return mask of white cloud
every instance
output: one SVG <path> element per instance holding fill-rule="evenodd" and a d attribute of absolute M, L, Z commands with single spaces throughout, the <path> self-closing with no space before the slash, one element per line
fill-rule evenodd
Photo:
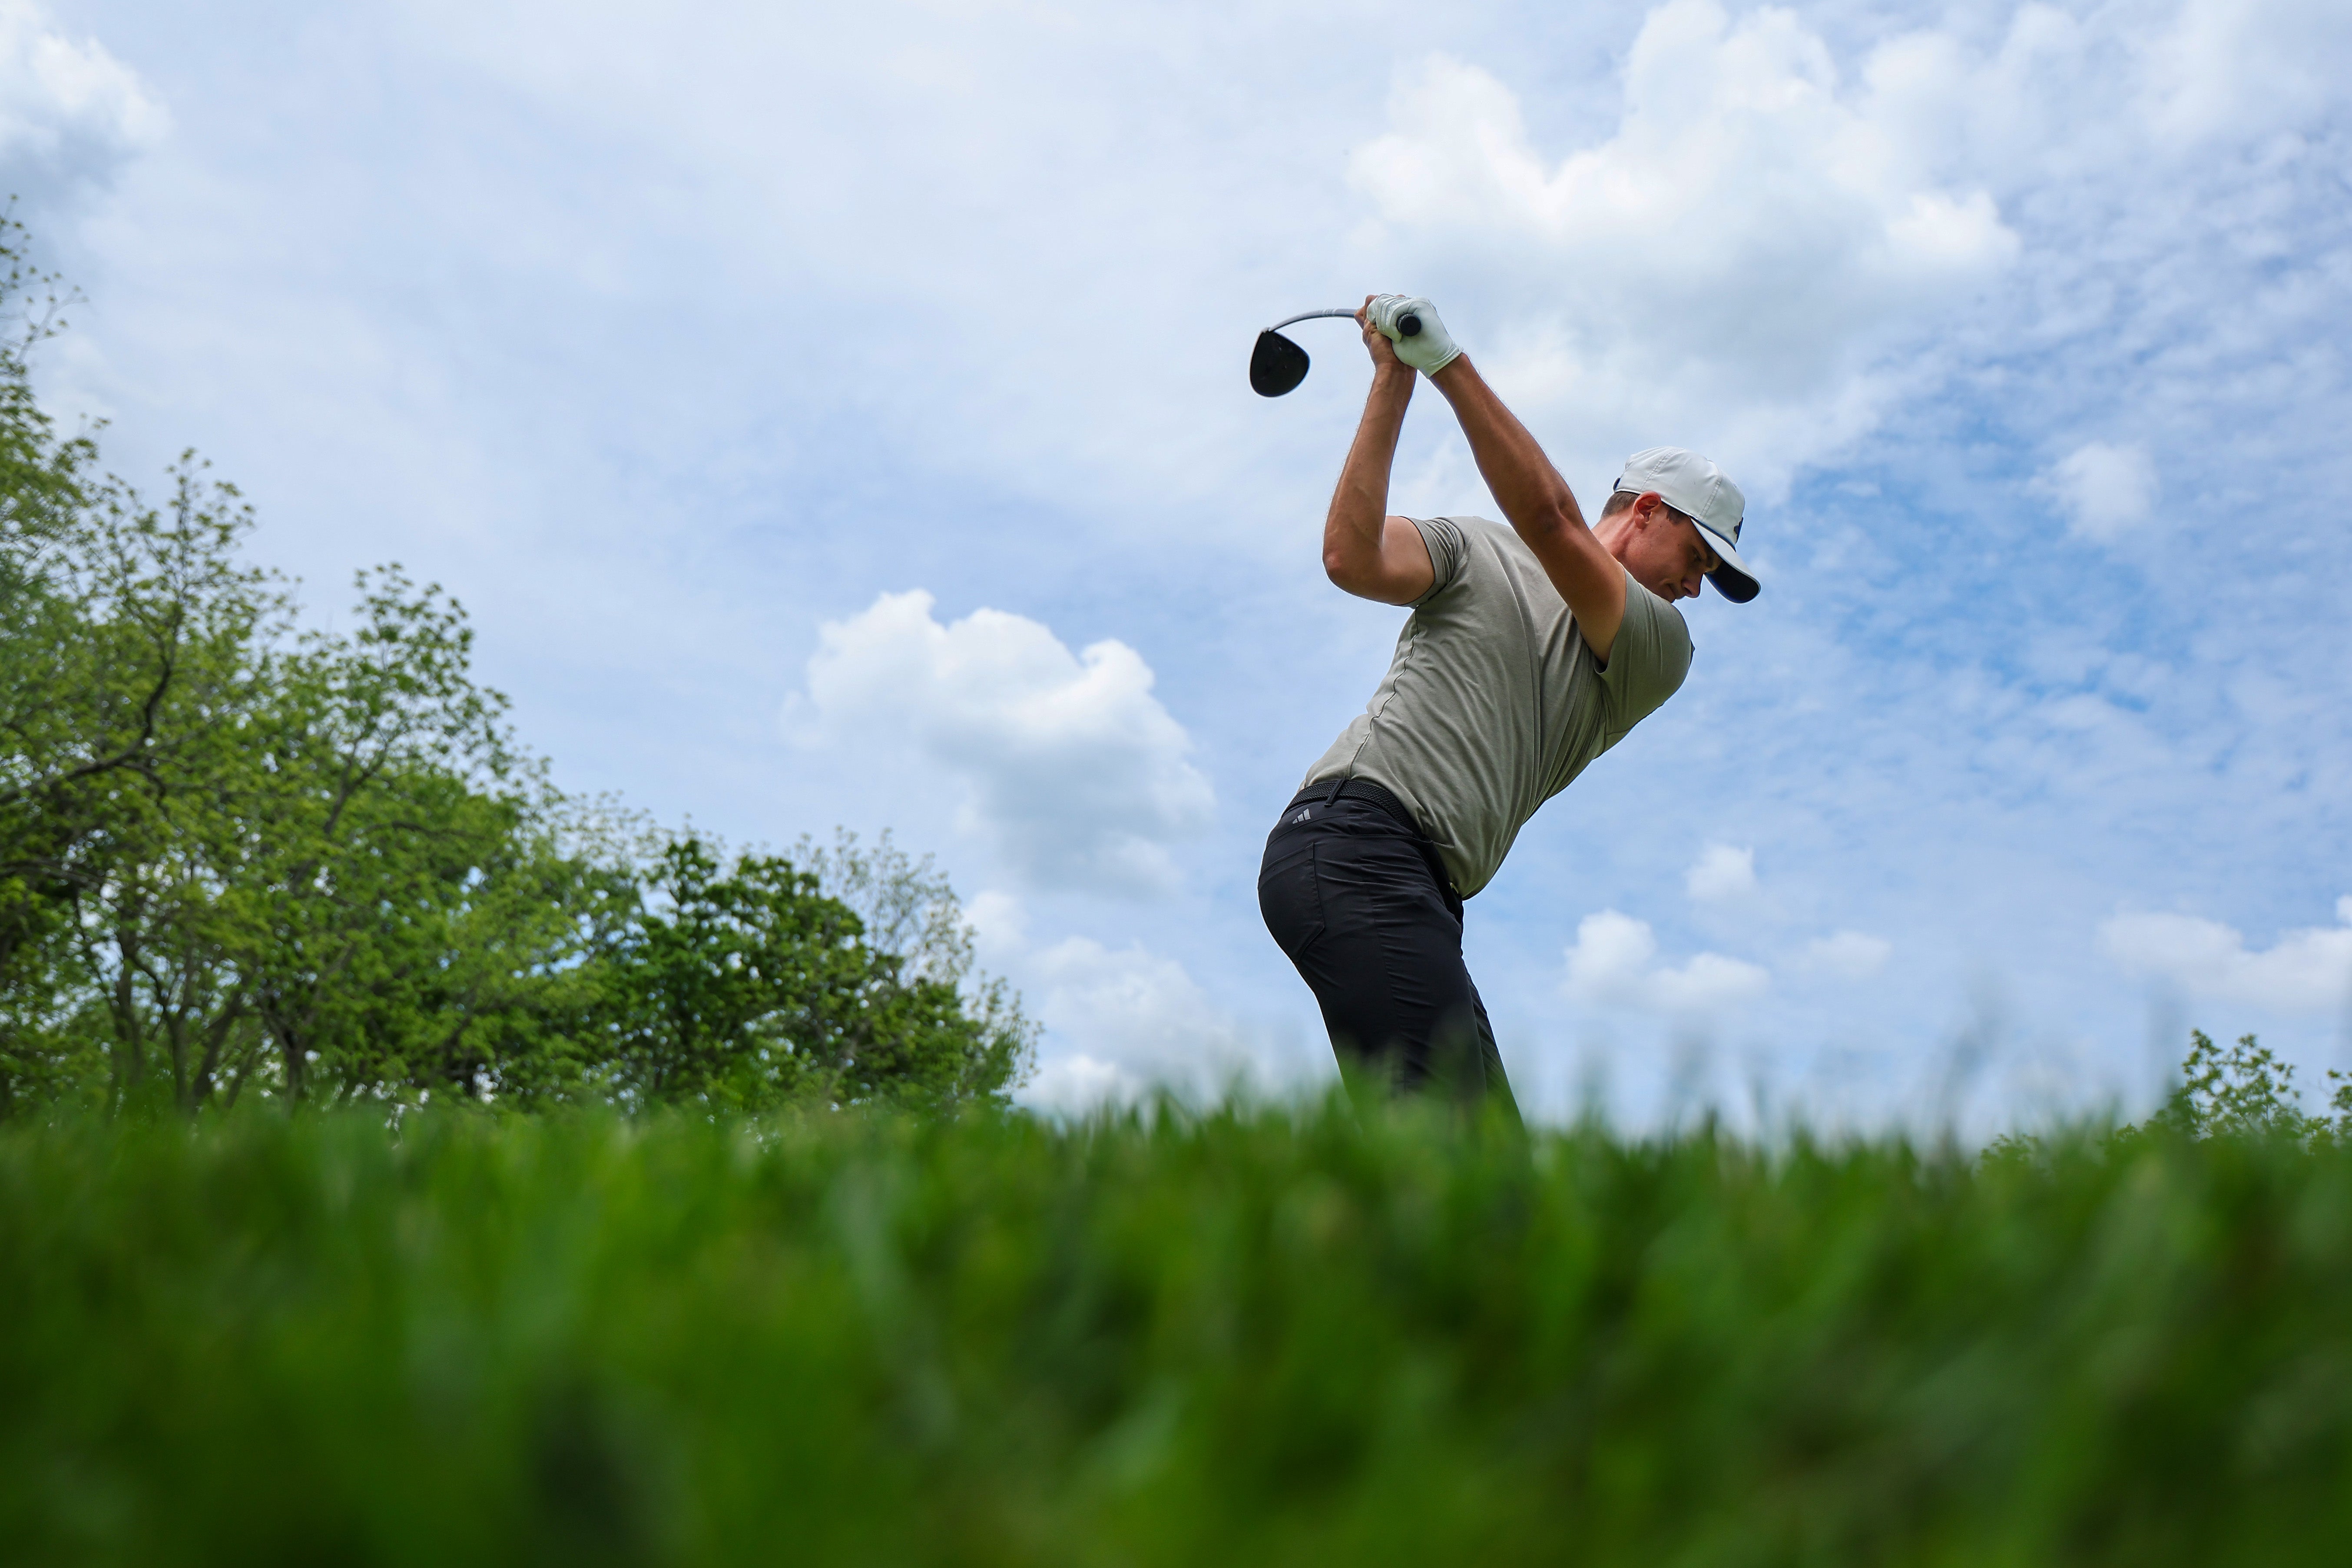
<path fill-rule="evenodd" d="M 1678 968 L 1656 964 L 1657 942 L 1650 924 L 1611 909 L 1582 919 L 1575 942 L 1567 951 L 1566 993 L 1572 1000 L 1684 1017 L 1704 1016 L 1759 999 L 1769 986 L 1769 973 L 1759 965 L 1711 952 L 1701 952 Z"/>
<path fill-rule="evenodd" d="M 0 171 L 9 178 L 12 192 L 39 196 L 69 195 L 75 186 L 105 184 L 123 162 L 163 137 L 168 118 L 133 73 L 94 40 L 75 41 L 52 29 L 40 7 L 25 0 L 0 0 Z"/>
<path fill-rule="evenodd" d="M 1685 873 L 1685 887 L 1690 899 L 1703 904 L 1726 903 L 1748 898 L 1758 890 L 1753 849 L 1710 843 Z"/>
<path fill-rule="evenodd" d="M 1233 1020 L 1214 1006 L 1181 963 L 1135 944 L 1114 950 L 1087 937 L 1071 937 L 1032 955 L 1021 972 L 1035 989 L 1037 1016 L 1048 1029 L 1048 1047 L 1024 1100 L 1060 1111 L 1078 1110 L 1105 1098 L 1130 1099 L 1159 1087 L 1200 1099 L 1213 1097 L 1236 1081 L 1257 1082 L 1257 1064 Z"/>
<path fill-rule="evenodd" d="M 2145 449 L 2137 445 L 2123 447 L 2091 441 L 2054 464 L 2039 480 L 2039 489 L 2056 499 L 2068 514 L 2074 533 L 2097 543 L 2116 543 L 2149 514 L 2159 491 L 2154 468 Z"/>
<path fill-rule="evenodd" d="M 2105 921 L 2099 929 L 2099 942 L 2107 954 L 2131 974 L 2168 981 L 2190 993 L 2310 1015 L 2352 1006 L 2352 895 L 2336 901 L 2337 926 L 2288 931 L 2267 951 L 2249 951 L 2242 932 L 2221 922 L 2175 913 L 2123 913 Z"/>
<path fill-rule="evenodd" d="M 1045 1058 L 1021 1091 L 1021 1103 L 1062 1117 L 1081 1117 L 1102 1105 L 1126 1105 L 1150 1093 L 1150 1085 L 1117 1065 L 1077 1050 Z"/>
<path fill-rule="evenodd" d="M 1048 1057 L 1019 1092 L 1020 1102 L 1034 1109 L 1062 1115 L 1083 1115 L 1105 1104 L 1131 1102 L 1149 1092 L 1150 1086 L 1120 1067 L 1079 1050 Z"/>
<path fill-rule="evenodd" d="M 925 762 L 961 780 L 966 789 L 963 825 L 988 836 L 1017 871 L 1036 886 L 1119 892 L 1163 891 L 1177 879 L 1166 846 L 1204 826 L 1214 802 L 1210 782 L 1190 763 L 1191 738 L 1152 694 L 1153 672 L 1136 650 L 1114 639 L 1094 643 L 1075 656 L 1044 624 L 984 607 L 948 626 L 933 618 L 933 596 L 919 590 L 882 595 L 856 617 L 824 624 L 807 668 L 806 693 L 787 706 L 786 725 L 798 738 L 821 745 L 910 746 Z"/>
<path fill-rule="evenodd" d="M 1000 963 L 1005 961 L 996 955 L 1018 953 L 1026 943 L 1028 916 L 1017 897 L 1000 889 L 984 889 L 964 905 L 964 913 L 983 962 Z"/>
<path fill-rule="evenodd" d="M 2144 48 L 2142 93 L 2148 120 L 2171 141 L 2190 141 L 2221 132 L 2258 132 L 2307 115 L 2340 92 L 2339 63 L 2352 45 L 2352 12 L 2336 0 L 2188 0 L 2168 26 L 2156 30 Z"/>
<path fill-rule="evenodd" d="M 1841 931 L 1807 943 L 1801 961 L 1808 970 L 1846 980 L 1859 980 L 1870 977 L 1883 968 L 1892 951 L 1892 944 L 1884 938 L 1855 931 Z"/>
<path fill-rule="evenodd" d="M 1015 983 L 1031 1015 L 1045 1026 L 1037 1069 L 1018 1094 L 1022 1103 L 1059 1114 L 1080 1114 L 1104 1102 L 1129 1102 L 1162 1089 L 1199 1100 L 1214 1098 L 1237 1082 L 1262 1089 L 1270 1082 L 1265 1065 L 1231 1016 L 1213 1005 L 1182 963 L 1134 942 L 1115 949 L 1091 937 L 1073 936 L 1044 946 L 1031 942 L 1031 914 L 1019 896 L 992 889 L 972 898 L 964 908 L 981 963 Z"/>
<path fill-rule="evenodd" d="M 1650 12 L 1623 64 L 1623 114 L 1611 137 L 1553 161 L 1536 149 L 1513 91 L 1480 68 L 1436 56 L 1403 81 L 1391 103 L 1391 130 L 1359 152 L 1349 173 L 1394 228 L 1430 242 L 1430 269 L 1456 271 L 1471 247 L 1523 269 L 1503 282 L 1520 357 L 1501 360 L 1499 373 L 1517 390 L 1622 447 L 1651 436 L 1702 443 L 1754 489 L 1770 492 L 1792 468 L 1868 427 L 1887 390 L 1869 374 L 1882 352 L 1981 287 L 2015 257 L 2019 244 L 1984 188 L 1931 180 L 1906 142 L 1906 124 L 1874 94 L 1843 90 L 1827 47 L 1790 11 L 1765 8 L 1734 20 L 1710 0 L 1673 0 Z"/>

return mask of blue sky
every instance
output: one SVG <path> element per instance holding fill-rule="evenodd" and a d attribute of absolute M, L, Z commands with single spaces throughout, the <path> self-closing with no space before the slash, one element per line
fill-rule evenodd
<path fill-rule="evenodd" d="M 393 559 L 457 592 L 478 623 L 482 668 L 563 782 L 747 841 L 887 827 L 953 872 L 982 944 L 1050 1028 L 1034 1099 L 1062 1106 L 1155 1082 L 1311 1081 L 1329 1068 L 1309 999 L 1258 924 L 1254 870 L 1275 810 L 1376 682 L 1401 619 L 1321 580 L 1317 530 L 1365 380 L 1343 324 L 1298 329 L 1318 366 L 1299 394 L 1264 403 L 1242 374 L 1259 325 L 1381 288 L 1423 291 L 1588 497 L 1641 445 L 1706 450 L 1746 485 L 1761 598 L 1689 607 L 1698 655 L 1685 691 L 1538 816 L 1470 914 L 1469 952 L 1523 1101 L 1555 1115 L 1598 1085 L 1635 1121 L 1698 1103 L 1832 1122 L 2011 1121 L 2152 1095 L 2189 1026 L 2261 1031 L 2311 1075 L 2352 1062 L 2351 525 L 2352 12 L 2321 0 L 2165 0 L 2091 6 L 1137 5 L 89 4 L 0 0 L 0 168 L 43 249 L 89 297 L 39 371 L 53 406 L 107 420 L 110 464 L 143 484 L 193 444 L 258 506 L 257 556 L 298 574 L 326 619 L 358 566 Z M 1423 393 L 1397 467 L 1401 510 L 1492 511 L 1440 400 Z"/>

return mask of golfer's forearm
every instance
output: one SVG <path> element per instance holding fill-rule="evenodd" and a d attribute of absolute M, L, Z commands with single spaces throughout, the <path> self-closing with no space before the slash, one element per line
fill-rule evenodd
<path fill-rule="evenodd" d="M 1413 392 L 1416 373 L 1399 365 L 1377 371 L 1367 404 L 1328 512 L 1323 542 L 1324 565 L 1333 583 L 1348 591 L 1361 593 L 1380 577 L 1391 471 L 1405 414 Z"/>
<path fill-rule="evenodd" d="M 1570 530 L 1585 531 L 1588 527 L 1570 489 L 1531 435 L 1477 374 L 1466 355 L 1461 355 L 1432 379 L 1454 408 L 1483 478 L 1507 520 L 1538 553 Z"/>

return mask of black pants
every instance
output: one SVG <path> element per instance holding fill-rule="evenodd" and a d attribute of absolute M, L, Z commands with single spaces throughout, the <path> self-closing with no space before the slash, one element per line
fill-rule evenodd
<path fill-rule="evenodd" d="M 1517 1115 L 1487 1016 L 1462 957 L 1463 906 L 1448 880 L 1437 850 L 1391 793 L 1367 780 L 1347 780 L 1336 793 L 1331 783 L 1311 785 L 1292 800 L 1269 837 L 1258 884 L 1261 909 L 1268 929 L 1317 996 L 1336 1054 L 1353 1086 L 1367 1074 L 1405 1092 L 1434 1090 L 1468 1100 L 1491 1097 L 1515 1121 Z"/>

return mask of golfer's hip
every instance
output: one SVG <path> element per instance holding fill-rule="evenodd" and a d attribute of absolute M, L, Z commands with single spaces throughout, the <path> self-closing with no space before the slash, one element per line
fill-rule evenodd
<path fill-rule="evenodd" d="M 1304 789 L 1285 807 L 1268 837 L 1259 880 L 1260 902 L 1271 931 L 1294 958 L 1320 936 L 1334 905 L 1395 910 L 1421 905 L 1432 917 L 1447 918 L 1458 928 L 1463 910 L 1436 847 L 1393 794 L 1368 780 L 1348 779 L 1318 783 Z"/>

